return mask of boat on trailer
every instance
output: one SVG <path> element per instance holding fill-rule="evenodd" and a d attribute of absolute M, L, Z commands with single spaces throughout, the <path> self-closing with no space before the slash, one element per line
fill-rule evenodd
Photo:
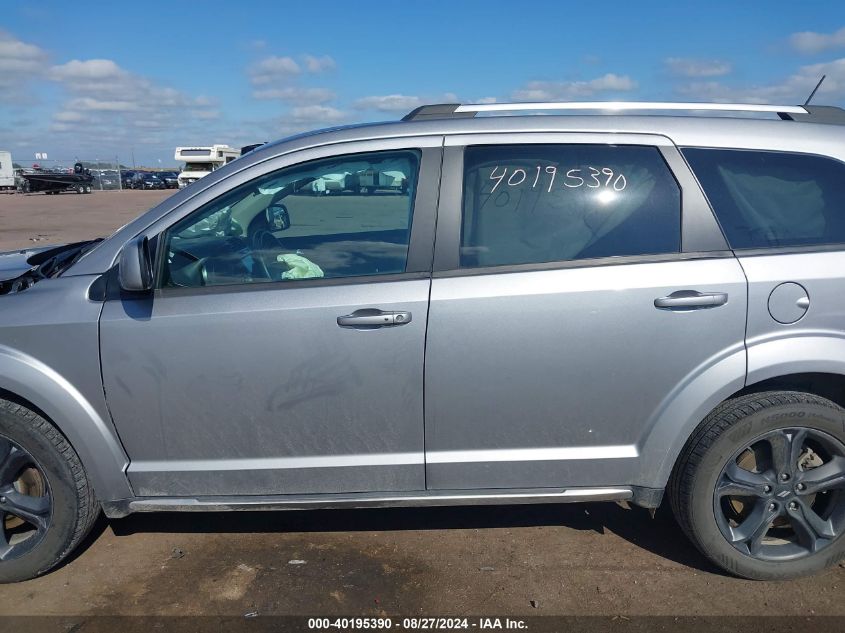
<path fill-rule="evenodd" d="M 74 191 L 80 194 L 91 194 L 93 177 L 90 171 L 84 167 L 81 163 L 77 162 L 74 166 L 73 172 L 50 171 L 39 169 L 19 175 L 23 179 L 22 186 L 22 192 L 43 192 L 49 194 L 58 194 L 64 191 Z"/>

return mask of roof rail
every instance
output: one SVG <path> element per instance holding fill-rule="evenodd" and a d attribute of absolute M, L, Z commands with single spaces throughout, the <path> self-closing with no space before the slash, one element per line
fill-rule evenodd
<path fill-rule="evenodd" d="M 637 111 L 705 111 L 770 113 L 777 114 L 782 120 L 797 120 L 826 123 L 845 124 L 845 109 L 829 106 L 801 106 L 731 103 L 632 102 L 620 102 L 536 102 L 514 103 L 472 104 L 437 104 L 421 106 L 412 111 L 401 120 L 406 121 L 415 121 L 431 119 L 474 117 L 477 113 L 536 111 L 572 111 L 597 110 L 606 112 Z"/>

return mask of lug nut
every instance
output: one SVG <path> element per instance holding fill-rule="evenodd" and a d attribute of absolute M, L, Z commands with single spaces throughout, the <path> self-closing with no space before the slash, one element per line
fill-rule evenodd
<path fill-rule="evenodd" d="M 6 503 L 6 497 L 4 496 L 0 496 L 0 503 Z"/>
<path fill-rule="evenodd" d="M 788 506 L 790 510 L 794 510 L 793 511 L 798 509 L 798 506 L 796 502 L 790 502 Z"/>
<path fill-rule="evenodd" d="M 770 503 L 768 507 L 769 512 L 770 511 L 774 511 L 776 508 L 777 507 L 775 503 Z"/>
<path fill-rule="evenodd" d="M 788 481 L 790 477 L 790 475 L 786 473 L 782 473 L 780 476 L 780 480 L 786 482 L 784 481 Z"/>
<path fill-rule="evenodd" d="M 769 485 L 765 485 L 764 488 L 764 492 L 766 493 L 770 493 L 772 489 L 773 488 Z"/>
<path fill-rule="evenodd" d="M 801 483 L 798 483 L 796 487 L 798 489 L 796 490 L 802 491 L 806 489 L 806 488 L 805 484 Z"/>

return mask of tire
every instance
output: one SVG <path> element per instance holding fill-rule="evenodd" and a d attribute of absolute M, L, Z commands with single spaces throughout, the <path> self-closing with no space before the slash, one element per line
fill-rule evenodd
<path fill-rule="evenodd" d="M 780 580 L 810 575 L 835 564 L 845 556 L 845 415 L 845 410 L 829 400 L 807 393 L 778 391 L 749 394 L 724 402 L 701 423 L 678 458 L 668 486 L 669 499 L 677 521 L 690 540 L 709 560 L 732 574 L 749 579 Z M 843 470 L 823 488 L 813 482 Z M 814 469 L 826 464 L 826 470 L 813 474 Z"/>
<path fill-rule="evenodd" d="M 32 545 L 26 546 L 28 540 L 24 540 L 24 552 L 14 557 L 14 549 L 6 553 L 7 559 L 0 561 L 0 583 L 15 582 L 37 577 L 55 567 L 73 550 L 88 533 L 99 515 L 99 506 L 78 455 L 62 434 L 49 422 L 38 414 L 15 403 L 0 398 L 0 474 L 13 469 L 5 468 L 10 462 L 5 447 L 14 444 L 17 451 L 23 450 L 31 458 L 30 467 L 34 466 L 43 476 L 43 490 L 49 501 L 49 510 L 44 513 L 44 533 L 34 533 Z M 0 496 L 1 517 L 0 529 L 4 530 L 2 542 L 8 544 L 12 539 L 7 539 L 9 520 L 21 522 L 5 511 L 9 508 L 7 498 Z M 3 475 L 0 491 L 9 489 L 2 487 L 9 476 Z M 31 501 L 39 496 L 24 496 Z"/>
<path fill-rule="evenodd" d="M 79 194 L 84 194 L 85 192 L 85 187 L 82 185 L 77 185 L 76 188 L 76 192 Z"/>

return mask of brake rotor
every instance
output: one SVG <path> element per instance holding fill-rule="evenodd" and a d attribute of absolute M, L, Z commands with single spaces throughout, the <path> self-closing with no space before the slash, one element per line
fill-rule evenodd
<path fill-rule="evenodd" d="M 28 496 L 39 497 L 46 495 L 46 483 L 43 476 L 37 468 L 33 467 L 28 467 L 21 471 L 14 483 L 14 487 L 17 492 Z M 20 518 L 10 514 L 6 514 L 4 522 L 4 526 L 6 530 L 13 530 L 21 527 L 28 523 Z"/>

